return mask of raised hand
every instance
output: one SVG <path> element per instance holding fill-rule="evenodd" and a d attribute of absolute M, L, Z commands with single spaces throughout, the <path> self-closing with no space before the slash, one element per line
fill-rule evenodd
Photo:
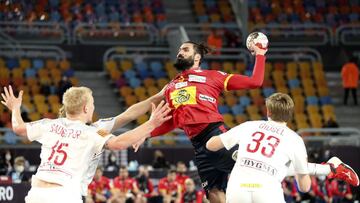
<path fill-rule="evenodd" d="M 171 119 L 172 116 L 171 115 L 167 115 L 169 114 L 171 110 L 168 105 L 167 103 L 166 103 L 162 100 L 158 106 L 156 107 L 154 103 L 152 103 L 152 112 L 149 121 L 155 128 L 159 126 L 166 121 L 170 119 Z"/>
<path fill-rule="evenodd" d="M 253 44 L 251 46 L 252 50 L 252 54 L 255 55 L 265 55 L 268 50 L 268 49 L 261 48 Z"/>
<path fill-rule="evenodd" d="M 2 104 L 6 106 L 9 110 L 13 111 L 15 109 L 20 108 L 22 101 L 23 92 L 22 89 L 19 93 L 18 97 L 15 97 L 12 87 L 9 84 L 8 88 L 6 87 L 3 88 L 4 90 L 3 94 L 2 92 L 1 94 L 3 101 L 1 101 Z"/>

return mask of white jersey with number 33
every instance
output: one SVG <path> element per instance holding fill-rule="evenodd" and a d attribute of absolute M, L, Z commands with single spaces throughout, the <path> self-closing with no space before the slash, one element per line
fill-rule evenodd
<path fill-rule="evenodd" d="M 229 179 L 227 192 L 227 196 L 234 191 L 234 193 L 240 189 L 247 191 L 254 191 L 259 190 L 274 191 L 272 190 L 282 191 L 281 184 L 286 175 L 290 163 L 294 164 L 295 173 L 300 174 L 308 174 L 307 163 L 307 152 L 303 141 L 301 137 L 285 125 L 271 121 L 250 121 L 233 128 L 220 136 L 222 142 L 227 150 L 231 148 L 235 145 L 239 143 L 239 148 L 236 162 Z"/>
<path fill-rule="evenodd" d="M 109 134 L 99 132 L 95 127 L 85 125 L 85 124 L 80 121 L 72 121 L 65 118 L 61 118 L 57 119 L 45 119 L 29 123 L 26 124 L 28 140 L 33 141 L 38 141 L 41 145 L 41 155 L 40 153 L 41 162 L 35 175 L 38 179 L 49 182 L 60 184 L 66 187 L 71 187 L 80 192 L 80 183 L 89 165 L 94 154 L 101 152 L 106 142 L 109 138 Z"/>

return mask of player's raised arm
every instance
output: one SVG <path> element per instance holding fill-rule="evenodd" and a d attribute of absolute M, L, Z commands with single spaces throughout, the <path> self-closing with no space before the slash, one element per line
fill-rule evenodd
<path fill-rule="evenodd" d="M 107 143 L 106 147 L 112 150 L 118 150 L 125 149 L 140 140 L 144 138 L 149 137 L 151 132 L 157 127 L 159 126 L 166 121 L 172 118 L 168 115 L 171 110 L 168 106 L 164 101 L 161 101 L 159 105 L 156 108 L 154 104 L 152 104 L 152 107 L 153 111 L 149 120 L 143 124 L 132 130 L 126 132 L 116 137 L 110 138 Z"/>
<path fill-rule="evenodd" d="M 265 61 L 266 59 L 265 55 L 267 51 L 267 49 L 263 49 L 256 46 L 253 46 L 253 50 L 255 54 L 255 64 L 253 70 L 253 72 L 251 76 L 247 76 L 238 74 L 229 75 L 229 78 L 226 86 L 226 90 L 237 90 L 249 88 L 254 88 L 261 87 L 263 83 L 265 71 Z"/>
<path fill-rule="evenodd" d="M 15 97 L 13 90 L 11 86 L 7 86 L 9 87 L 3 87 L 4 91 L 1 95 L 3 99 L 4 100 L 0 102 L 4 105 L 12 112 L 12 128 L 13 130 L 16 134 L 24 137 L 27 136 L 26 126 L 21 116 L 21 112 L 20 108 L 22 103 L 22 97 L 23 93 L 22 89 L 19 93 L 18 97 Z"/>
<path fill-rule="evenodd" d="M 163 90 L 158 93 L 145 100 L 135 104 L 131 106 L 124 112 L 115 117 L 115 122 L 113 127 L 111 131 L 114 131 L 119 128 L 138 118 L 140 116 L 146 113 L 151 109 L 151 105 L 152 103 L 157 104 L 162 100 L 164 96 L 163 94 Z"/>

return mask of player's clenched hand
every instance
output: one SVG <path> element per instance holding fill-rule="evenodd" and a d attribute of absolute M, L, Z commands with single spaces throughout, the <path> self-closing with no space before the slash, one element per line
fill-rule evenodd
<path fill-rule="evenodd" d="M 22 98 L 23 92 L 22 90 L 20 91 L 18 97 L 15 97 L 13 91 L 12 87 L 10 86 L 6 87 L 4 87 L 4 92 L 2 93 L 1 94 L 3 100 L 0 102 L 4 105 L 10 110 L 12 111 L 17 108 L 20 108 L 22 102 Z"/>
<path fill-rule="evenodd" d="M 253 51 L 251 52 L 255 54 L 253 55 L 265 55 L 268 50 L 269 49 L 264 49 L 259 47 L 255 45 L 252 45 L 252 49 Z"/>
<path fill-rule="evenodd" d="M 169 114 L 171 110 L 168 105 L 167 103 L 166 103 L 162 100 L 158 106 L 156 108 L 154 103 L 152 103 L 152 113 L 150 117 L 149 121 L 155 128 L 159 126 L 163 123 L 171 118 L 171 115 L 167 115 Z"/>

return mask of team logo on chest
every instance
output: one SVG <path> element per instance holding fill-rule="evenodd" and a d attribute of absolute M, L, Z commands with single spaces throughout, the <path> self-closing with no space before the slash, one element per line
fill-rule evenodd
<path fill-rule="evenodd" d="M 177 108 L 181 105 L 196 104 L 196 87 L 194 86 L 189 86 L 191 87 L 186 87 L 181 89 L 175 90 L 174 91 L 170 93 L 170 98 L 174 107 Z"/>

